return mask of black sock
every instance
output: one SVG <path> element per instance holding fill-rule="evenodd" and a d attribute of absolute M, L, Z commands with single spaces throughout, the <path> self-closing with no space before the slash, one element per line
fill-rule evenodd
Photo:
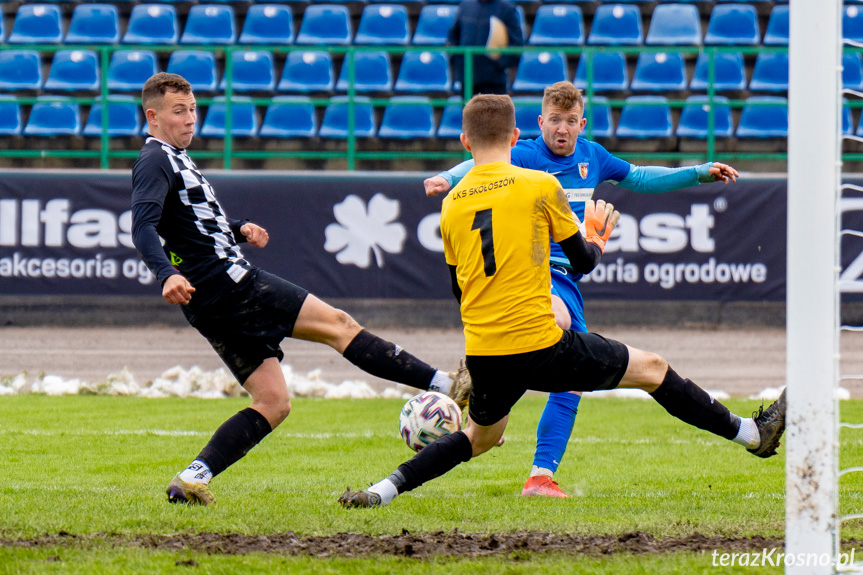
<path fill-rule="evenodd" d="M 427 390 L 436 370 L 416 357 L 399 347 L 363 329 L 357 334 L 344 351 L 343 356 L 350 362 L 372 375 L 421 389 Z"/>
<path fill-rule="evenodd" d="M 222 424 L 216 431 L 209 442 L 196 458 L 206 463 L 214 477 L 244 456 L 268 434 L 273 430 L 265 417 L 252 408 L 246 408 L 237 413 Z"/>
<path fill-rule="evenodd" d="M 691 381 L 682 378 L 669 366 L 668 370 L 662 383 L 651 395 L 654 399 L 672 415 L 689 424 L 730 440 L 736 436 L 740 426 L 740 418 Z"/>
<path fill-rule="evenodd" d="M 459 431 L 436 440 L 427 446 L 414 457 L 401 465 L 389 478 L 396 486 L 398 493 L 409 491 L 428 481 L 447 473 L 461 463 L 469 461 L 472 456 L 472 447 L 469 440 L 463 431 Z"/>

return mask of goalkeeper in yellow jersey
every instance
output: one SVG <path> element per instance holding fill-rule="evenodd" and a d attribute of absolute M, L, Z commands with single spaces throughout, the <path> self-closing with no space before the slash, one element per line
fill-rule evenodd
<path fill-rule="evenodd" d="M 550 239 L 560 246 L 577 273 L 588 273 L 596 266 L 620 215 L 609 203 L 587 201 L 581 231 L 558 180 L 547 173 L 511 166 L 510 151 L 518 139 L 513 103 L 508 96 L 482 95 L 474 97 L 464 108 L 461 142 L 472 153 L 475 165 L 442 203 L 441 232 L 455 296 L 460 303 L 466 343 L 466 361 L 473 380 L 469 406 L 469 423 L 466 429 L 436 440 L 386 478 L 362 491 L 347 490 L 338 500 L 344 507 L 374 507 L 390 503 L 397 495 L 413 489 L 496 446 L 506 426 L 511 408 L 527 390 L 555 392 L 637 388 L 647 391 L 670 414 L 687 423 L 740 444 L 758 457 L 774 456 L 785 426 L 785 395 L 752 418 L 740 418 L 688 379 L 681 378 L 662 357 L 595 334 L 563 330 L 556 325 L 551 306 L 549 259 Z"/>

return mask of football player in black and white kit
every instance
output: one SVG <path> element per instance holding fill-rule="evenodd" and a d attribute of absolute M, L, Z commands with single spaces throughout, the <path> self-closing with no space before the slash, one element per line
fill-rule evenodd
<path fill-rule="evenodd" d="M 196 124 L 196 100 L 188 82 L 179 75 L 160 73 L 148 79 L 142 91 L 142 104 L 148 124 L 148 136 L 133 169 L 132 188 L 133 240 L 139 254 L 161 284 L 163 298 L 172 304 L 180 304 L 184 316 L 207 340 L 252 397 L 252 404 L 223 423 L 193 462 L 167 485 L 168 501 L 208 505 L 215 501 L 208 487 L 210 479 L 241 458 L 287 417 L 292 406 L 279 361 L 284 357 L 279 345 L 283 338 L 290 337 L 327 344 L 367 373 L 417 388 L 447 393 L 464 406 L 469 392 L 466 369 L 452 374 L 438 371 L 401 348 L 366 331 L 346 312 L 333 308 L 304 289 L 252 265 L 244 257 L 238 243 L 263 248 L 268 242 L 268 231 L 252 222 L 227 218 L 210 185 L 187 154 Z"/>

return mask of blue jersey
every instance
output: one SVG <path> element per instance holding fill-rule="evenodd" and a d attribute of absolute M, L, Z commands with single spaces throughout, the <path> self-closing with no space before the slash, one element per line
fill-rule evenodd
<path fill-rule="evenodd" d="M 583 221 L 585 201 L 591 198 L 596 186 L 605 181 L 620 182 L 629 174 L 631 167 L 629 163 L 614 156 L 598 143 L 579 137 L 572 155 L 564 156 L 555 155 L 548 147 L 541 136 L 533 140 L 520 140 L 511 152 L 511 163 L 520 167 L 548 172 L 559 180 L 569 200 L 570 206 L 580 220 Z M 569 267 L 569 263 L 559 245 L 551 242 L 551 263 Z"/>

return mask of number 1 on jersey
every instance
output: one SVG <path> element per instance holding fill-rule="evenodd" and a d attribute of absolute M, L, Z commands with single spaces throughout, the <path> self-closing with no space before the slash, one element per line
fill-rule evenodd
<path fill-rule="evenodd" d="M 480 230 L 481 250 L 483 258 L 485 275 L 487 277 L 493 276 L 496 272 L 496 265 L 494 251 L 492 220 L 492 209 L 476 211 L 471 230 Z"/>

